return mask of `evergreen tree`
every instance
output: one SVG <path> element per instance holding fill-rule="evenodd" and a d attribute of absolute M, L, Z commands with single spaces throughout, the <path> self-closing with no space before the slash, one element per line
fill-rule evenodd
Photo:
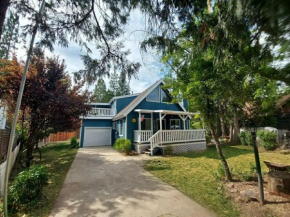
<path fill-rule="evenodd" d="M 130 89 L 129 80 L 128 83 L 126 79 L 126 75 L 125 73 L 121 73 L 119 77 L 118 78 L 118 86 L 117 95 L 129 95 L 130 93 Z"/>
<path fill-rule="evenodd" d="M 118 94 L 118 83 L 119 77 L 117 73 L 116 72 L 112 73 L 112 74 L 110 78 L 109 85 L 109 89 L 113 95 L 113 96 L 117 96 Z"/>
<path fill-rule="evenodd" d="M 95 102 L 106 102 L 106 99 L 105 99 L 107 91 L 106 85 L 103 79 L 101 77 L 99 80 L 98 78 L 97 85 L 96 83 L 93 95 L 93 98 Z"/>
<path fill-rule="evenodd" d="M 107 88 L 105 83 L 103 79 L 101 78 L 100 78 L 95 86 L 94 92 L 93 95 L 93 101 L 96 102 L 102 102 L 106 103 L 110 101 L 110 99 L 114 96 L 110 90 L 108 89 Z"/>
<path fill-rule="evenodd" d="M 3 31 L 1 40 L 0 45 L 0 59 L 9 59 L 10 56 L 11 58 L 11 51 L 16 49 L 16 43 L 18 43 L 18 39 L 19 35 L 18 33 L 19 27 L 19 19 L 18 15 L 11 12 L 5 23 L 3 27 Z"/>

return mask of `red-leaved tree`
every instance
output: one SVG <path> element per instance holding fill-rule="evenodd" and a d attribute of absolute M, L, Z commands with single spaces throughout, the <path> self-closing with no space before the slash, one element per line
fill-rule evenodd
<path fill-rule="evenodd" d="M 33 147 L 37 144 L 39 140 L 45 138 L 50 133 L 73 130 L 79 128 L 79 117 L 87 112 L 91 108 L 86 104 L 88 96 L 87 92 L 82 91 L 83 83 L 72 86 L 71 80 L 65 69 L 64 61 L 60 61 L 58 57 L 45 58 L 43 51 L 39 51 L 34 53 L 30 64 L 26 83 L 22 101 L 18 128 L 22 142 L 27 146 L 27 159 L 31 158 Z M 4 60 L 0 60 L 0 95 L 7 104 L 10 111 L 9 114 L 13 115 L 18 93 L 24 66 L 23 62 L 19 62 L 15 56 L 12 61 Z M 27 165 L 29 168 L 30 164 L 28 159 Z"/>

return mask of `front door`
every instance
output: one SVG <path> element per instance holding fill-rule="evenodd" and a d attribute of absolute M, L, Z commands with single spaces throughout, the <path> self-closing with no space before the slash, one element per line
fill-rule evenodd
<path fill-rule="evenodd" d="M 160 131 L 160 119 L 156 119 L 155 123 L 156 121 L 155 126 L 155 131 L 156 133 L 159 129 Z M 162 121 L 162 130 L 166 130 L 166 121 L 164 118 Z"/>

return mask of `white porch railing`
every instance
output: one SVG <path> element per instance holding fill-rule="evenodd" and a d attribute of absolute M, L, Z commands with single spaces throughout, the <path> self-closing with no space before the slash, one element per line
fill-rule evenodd
<path fill-rule="evenodd" d="M 134 133 L 134 142 L 142 143 L 146 143 L 146 142 L 148 143 L 149 138 L 152 137 L 153 133 L 153 131 L 149 130 L 135 130 Z"/>
<path fill-rule="evenodd" d="M 154 134 L 149 140 L 151 148 L 151 157 L 153 154 L 153 149 L 156 147 L 161 146 L 164 144 L 168 144 L 185 143 L 197 141 L 204 141 L 205 139 L 205 130 L 160 130 Z"/>
<path fill-rule="evenodd" d="M 106 108 L 92 108 L 89 112 L 88 110 L 87 117 L 105 116 L 115 116 L 116 113 L 114 109 Z"/>

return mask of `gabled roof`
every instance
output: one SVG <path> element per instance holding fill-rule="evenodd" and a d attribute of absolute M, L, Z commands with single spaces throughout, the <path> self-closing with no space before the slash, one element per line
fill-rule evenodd
<path fill-rule="evenodd" d="M 149 87 L 138 95 L 133 101 L 117 114 L 113 119 L 113 121 L 118 120 L 118 119 L 126 117 L 138 104 L 142 102 L 142 100 L 146 98 L 158 85 L 163 84 L 165 84 L 164 83 L 163 79 L 160 79 L 151 86 Z M 183 106 L 179 104 L 179 105 L 185 112 L 185 110 Z"/>
<path fill-rule="evenodd" d="M 124 98 L 130 97 L 137 96 L 140 94 L 138 93 L 134 94 L 126 95 L 119 96 L 116 96 L 111 99 L 108 103 L 109 104 L 111 104 L 114 100 Z"/>

